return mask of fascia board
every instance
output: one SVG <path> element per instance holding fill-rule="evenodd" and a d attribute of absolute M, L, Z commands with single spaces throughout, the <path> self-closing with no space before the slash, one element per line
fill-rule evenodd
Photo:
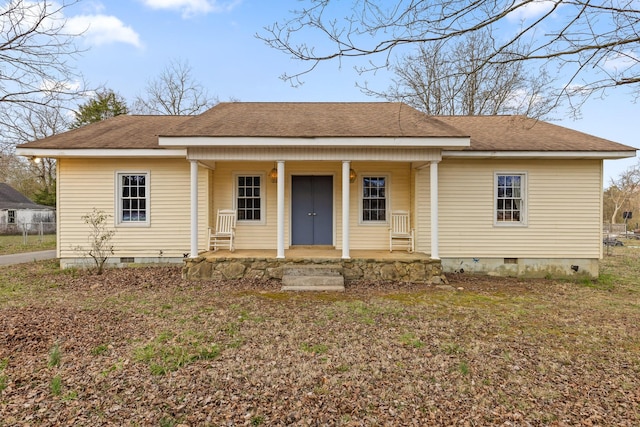
<path fill-rule="evenodd" d="M 306 146 L 310 148 L 319 147 L 331 147 L 335 148 L 348 147 L 380 147 L 397 148 L 401 147 L 412 148 L 447 148 L 452 150 L 470 147 L 470 137 L 429 137 L 419 138 L 415 137 L 401 138 L 374 137 L 316 138 L 241 137 L 160 137 L 158 142 L 161 147 L 223 147 L 227 146 L 236 147 L 293 147 Z"/>
<path fill-rule="evenodd" d="M 617 159 L 635 157 L 636 151 L 442 151 L 442 158 L 466 158 L 489 159 L 497 158 L 512 159 L 539 159 L 543 158 L 552 159 Z"/>
<path fill-rule="evenodd" d="M 16 148 L 16 155 L 28 157 L 69 158 L 135 158 L 140 157 L 163 158 L 186 158 L 187 153 L 187 149 L 168 149 L 164 148 L 160 149 L 57 149 L 35 148 L 18 148 Z"/>

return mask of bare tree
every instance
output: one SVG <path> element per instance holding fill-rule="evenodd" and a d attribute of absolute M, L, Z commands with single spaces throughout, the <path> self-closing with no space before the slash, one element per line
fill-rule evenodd
<path fill-rule="evenodd" d="M 51 136 L 69 130 L 70 118 L 65 108 L 59 106 L 59 101 L 50 101 L 45 105 L 32 105 L 29 109 L 17 108 L 6 111 L 0 111 L 0 122 L 5 124 L 1 142 L 4 147 L 4 157 L 6 161 L 7 172 L 4 179 L 30 198 L 38 203 L 50 205 L 55 205 L 56 167 L 55 159 L 47 158 L 27 160 L 18 158 L 12 153 L 15 145 Z"/>
<path fill-rule="evenodd" d="M 616 223 L 616 219 L 620 211 L 623 207 L 629 201 L 631 197 L 638 193 L 640 189 L 640 164 L 638 164 L 627 168 L 617 179 L 611 178 L 611 179 L 609 188 L 605 191 L 605 204 L 609 204 L 612 208 L 611 221 L 612 225 Z"/>
<path fill-rule="evenodd" d="M 215 97 L 210 96 L 205 88 L 193 78 L 191 66 L 185 61 L 171 61 L 163 70 L 158 77 L 147 83 L 145 94 L 136 98 L 133 109 L 135 113 L 141 114 L 164 115 L 191 115 L 198 114 L 215 105 L 218 101 Z"/>
<path fill-rule="evenodd" d="M 10 0 L 0 8 L 0 64 L 2 64 L 0 75 L 0 106 L 7 109 L 9 105 L 26 108 L 36 105 L 47 105 L 57 97 L 51 94 L 74 96 L 80 93 L 77 82 L 81 78 L 68 61 L 80 52 L 73 41 L 78 34 L 71 34 L 65 30 L 64 10 L 80 0 L 74 0 L 58 2 L 21 0 Z"/>
<path fill-rule="evenodd" d="M 591 94 L 620 86 L 632 88 L 636 96 L 640 96 L 640 33 L 637 26 L 640 21 L 639 3 L 634 0 L 606 0 L 599 2 L 584 0 L 565 1 L 503 0 L 470 1 L 466 0 L 423 1 L 397 0 L 391 3 L 383 0 L 353 0 L 350 14 L 345 17 L 338 16 L 334 6 L 339 3 L 326 0 L 306 0 L 306 7 L 293 12 L 290 18 L 265 28 L 266 33 L 257 35 L 270 46 L 310 64 L 303 72 L 283 76 L 295 85 L 301 75 L 312 70 L 322 61 L 352 57 L 371 57 L 371 68 L 389 66 L 392 51 L 403 46 L 434 42 L 451 43 L 466 34 L 479 32 L 487 28 L 506 28 L 510 22 L 520 21 L 519 29 L 511 33 L 503 31 L 505 38 L 496 41 L 494 49 L 484 52 L 480 60 L 480 67 L 504 63 L 530 62 L 553 63 L 568 76 L 557 96 L 565 96 L 583 101 Z M 528 46 L 527 50 L 516 55 L 506 55 L 522 42 Z M 321 40 L 329 41 L 326 49 L 312 45 L 308 40 Z M 381 61 L 375 62 L 375 56 L 382 56 Z M 579 103 L 572 106 L 579 108 Z"/>
<path fill-rule="evenodd" d="M 454 45 L 449 46 L 440 41 L 435 43 L 418 45 L 416 52 L 400 59 L 398 64 L 393 67 L 395 78 L 392 85 L 384 92 L 374 91 L 366 85 L 361 88 L 367 94 L 393 101 L 402 101 L 429 114 L 440 115 L 476 115 L 523 114 L 532 117 L 541 118 L 555 107 L 556 103 L 550 89 L 551 80 L 544 70 L 537 70 L 535 74 L 526 70 L 524 63 L 518 62 L 513 64 L 495 63 L 482 68 L 482 55 L 493 47 L 494 39 L 491 33 L 487 30 L 480 32 L 467 34 Z"/>

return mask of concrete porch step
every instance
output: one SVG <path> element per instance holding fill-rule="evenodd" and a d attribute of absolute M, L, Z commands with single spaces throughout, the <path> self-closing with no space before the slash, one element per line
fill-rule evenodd
<path fill-rule="evenodd" d="M 342 274 L 342 266 L 329 264 L 316 264 L 312 265 L 295 265 L 283 267 L 282 288 L 283 291 L 344 291 L 344 278 Z"/>

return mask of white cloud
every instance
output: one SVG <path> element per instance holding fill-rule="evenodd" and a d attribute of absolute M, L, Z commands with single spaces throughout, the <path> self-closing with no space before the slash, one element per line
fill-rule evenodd
<path fill-rule="evenodd" d="M 555 1 L 547 0 L 537 0 L 529 3 L 517 9 L 506 17 L 511 21 L 521 21 L 536 18 L 550 11 L 555 5 Z"/>
<path fill-rule="evenodd" d="M 142 46 L 139 36 L 130 26 L 126 26 L 120 19 L 114 16 L 98 14 L 94 15 L 79 15 L 68 18 L 66 28 L 72 33 L 81 33 L 87 43 L 96 46 L 114 43 L 121 43 L 130 44 L 139 48 Z"/>
<path fill-rule="evenodd" d="M 199 14 L 205 14 L 213 12 L 220 12 L 229 11 L 239 4 L 242 0 L 231 0 L 224 2 L 220 2 L 216 0 L 143 0 L 143 3 L 148 7 L 155 9 L 160 9 L 181 11 L 183 17 L 187 18 Z"/>
<path fill-rule="evenodd" d="M 640 64 L 640 59 L 634 52 L 630 51 L 626 51 L 619 53 L 615 53 L 607 57 L 604 65 L 604 69 L 611 71 L 618 72 L 623 72 L 636 65 Z"/>

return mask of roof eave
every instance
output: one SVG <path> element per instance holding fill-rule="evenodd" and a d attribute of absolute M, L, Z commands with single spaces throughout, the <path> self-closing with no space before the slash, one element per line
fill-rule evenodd
<path fill-rule="evenodd" d="M 442 150 L 442 158 L 457 158 L 490 159 L 496 158 L 505 159 L 598 159 L 609 160 L 636 157 L 636 150 L 610 151 L 515 151 L 456 151 Z"/>
<path fill-rule="evenodd" d="M 23 148 L 17 147 L 16 154 L 26 157 L 59 158 L 93 158 L 97 157 L 110 158 L 147 157 L 160 158 L 185 158 L 187 154 L 186 149 L 172 149 L 163 147 L 159 148 L 125 149 L 104 148 L 98 149 L 80 148 L 76 149 L 60 148 Z"/>

